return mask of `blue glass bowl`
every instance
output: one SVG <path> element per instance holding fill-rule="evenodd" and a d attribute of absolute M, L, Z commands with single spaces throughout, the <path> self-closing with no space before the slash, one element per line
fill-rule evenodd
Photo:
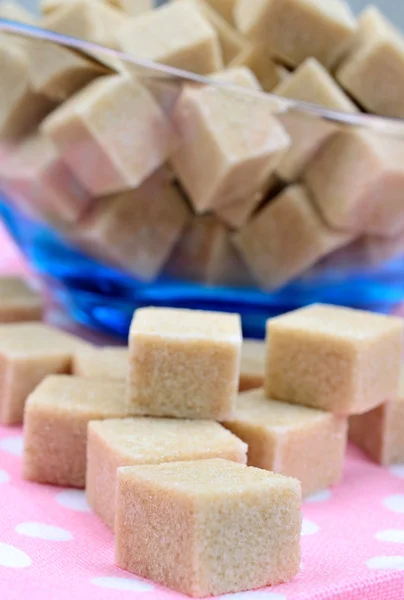
<path fill-rule="evenodd" d="M 86 256 L 67 244 L 51 229 L 27 218 L 4 199 L 0 203 L 0 214 L 16 242 L 34 269 L 43 279 L 49 290 L 61 301 L 72 318 L 89 327 L 126 338 L 133 312 L 138 307 L 151 305 L 162 306 L 188 307 L 211 310 L 238 312 L 242 315 L 243 332 L 246 337 L 263 337 L 266 318 L 315 302 L 323 302 L 369 309 L 381 312 L 391 312 L 404 298 L 404 258 L 397 259 L 385 265 L 379 270 L 368 271 L 335 267 L 323 268 L 318 274 L 314 271 L 275 293 L 267 293 L 254 289 L 213 287 L 161 278 L 151 284 L 146 284 L 119 270 Z"/>
<path fill-rule="evenodd" d="M 404 298 L 404 257 L 397 258 L 377 268 L 356 266 L 347 253 L 341 263 L 325 260 L 285 287 L 275 292 L 266 292 L 254 287 L 231 287 L 183 281 L 162 274 L 153 281 L 145 283 L 119 268 L 112 266 L 81 251 L 72 243 L 67 242 L 55 228 L 21 213 L 4 191 L 0 201 L 0 216 L 28 261 L 44 281 L 51 293 L 57 295 L 72 318 L 87 326 L 126 338 L 134 309 L 146 305 L 185 307 L 241 313 L 245 337 L 261 337 L 264 333 L 265 322 L 268 317 L 315 302 L 322 302 L 386 312 L 392 311 Z M 130 57 L 95 45 L 20 25 L 6 24 L 1 27 L 33 37 L 47 39 L 60 44 L 124 60 L 139 69 L 147 69 L 160 77 L 164 76 L 181 82 L 186 80 L 213 85 L 205 78 L 143 61 L 136 61 Z M 323 119 L 355 126 L 365 126 L 384 133 L 402 134 L 402 124 L 374 117 L 337 113 L 291 100 L 271 98 L 283 103 L 283 109 L 293 109 Z"/>

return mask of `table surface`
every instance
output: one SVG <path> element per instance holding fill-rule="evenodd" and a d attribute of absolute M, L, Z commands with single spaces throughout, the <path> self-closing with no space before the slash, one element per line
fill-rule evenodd
<path fill-rule="evenodd" d="M 21 477 L 22 429 L 0 427 L 0 599 L 17 600 L 29 595 L 30 600 L 100 600 L 114 599 L 131 600 L 173 600 L 185 597 L 132 576 L 114 566 L 113 535 L 89 510 L 83 491 L 40 485 L 23 481 Z M 292 583 L 271 588 L 229 596 L 229 600 L 404 600 L 404 464 L 386 470 L 370 462 L 355 447 L 350 447 L 346 459 L 342 484 L 330 490 L 324 490 L 303 503 L 302 570 Z M 26 265 L 0 224 L 0 273 L 28 273 Z"/>

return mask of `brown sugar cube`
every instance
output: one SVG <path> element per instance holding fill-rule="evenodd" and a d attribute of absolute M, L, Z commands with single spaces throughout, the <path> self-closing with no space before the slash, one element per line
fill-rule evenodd
<path fill-rule="evenodd" d="M 281 96 L 316 104 L 334 110 L 348 112 L 358 112 L 358 108 L 338 85 L 326 69 L 314 58 L 308 58 L 286 79 L 274 89 L 274 93 Z"/>
<path fill-rule="evenodd" d="M 106 69 L 96 62 L 77 53 L 73 52 L 62 46 L 54 44 L 51 48 L 48 42 L 30 42 L 29 50 L 30 70 L 30 79 L 34 90 L 59 103 L 69 97 L 96 77 L 106 73 Z"/>
<path fill-rule="evenodd" d="M 58 7 L 45 15 L 42 21 L 42 27 L 59 33 L 92 42 L 109 47 L 118 48 L 118 43 L 119 31 L 127 19 L 126 15 L 105 3 L 100 1 L 74 0 L 74 2 L 64 2 Z"/>
<path fill-rule="evenodd" d="M 233 17 L 235 7 L 237 0 L 205 0 L 217 13 L 229 23 L 234 26 L 234 15 Z"/>
<path fill-rule="evenodd" d="M 153 280 L 162 269 L 165 262 L 187 223 L 189 216 L 189 211 L 181 195 L 174 186 L 161 180 L 159 176 L 152 176 L 137 189 L 100 199 L 92 211 L 82 221 L 73 238 L 94 254 L 102 259 L 117 265 L 145 281 Z"/>
<path fill-rule="evenodd" d="M 348 129 L 338 132 L 329 139 L 309 165 L 304 175 L 305 183 L 325 221 L 333 228 L 359 233 L 368 233 L 384 236 L 394 236 L 404 229 L 404 213 L 402 200 L 404 192 L 404 143 L 400 140 L 357 129 Z"/>
<path fill-rule="evenodd" d="M 145 88 L 127 75 L 111 75 L 95 80 L 56 110 L 43 122 L 42 131 L 53 140 L 63 156 L 64 160 L 84 186 L 94 195 L 104 195 L 139 186 L 149 175 L 163 164 L 172 151 L 175 139 L 173 130 L 163 113 L 151 94 Z"/>
<path fill-rule="evenodd" d="M 201 74 L 206 74 L 214 72 L 222 68 L 223 64 L 220 45 L 216 32 L 197 7 L 187 2 L 173 2 L 130 20 L 120 31 L 120 43 L 122 50 L 141 59 L 146 59 Z"/>
<path fill-rule="evenodd" d="M 297 480 L 221 459 L 119 468 L 118 475 L 115 557 L 117 565 L 138 575 L 146 577 L 180 592 L 196 597 L 202 597 L 254 589 L 291 580 L 299 571 L 301 518 L 300 511 L 301 488 Z"/>
<path fill-rule="evenodd" d="M 0 424 L 17 424 L 22 422 L 25 402 L 27 397 L 33 390 L 47 375 L 59 373 L 67 373 L 71 372 L 72 357 L 79 346 L 84 343 L 80 339 L 41 323 L 29 322 L 26 323 L 0 324 L 0 371 L 2 375 L 0 379 Z"/>
<path fill-rule="evenodd" d="M 230 67 L 239 67 L 244 66 L 250 69 L 255 75 L 263 90 L 270 92 L 284 79 L 282 68 L 274 62 L 269 53 L 264 46 L 247 44 L 233 59 L 228 65 Z"/>
<path fill-rule="evenodd" d="M 284 115 L 280 115 L 280 120 L 291 138 L 292 143 L 291 148 L 277 168 L 277 173 L 284 181 L 291 182 L 296 181 L 301 175 L 304 169 L 325 142 L 337 129 L 336 125 L 314 116 L 310 116 L 299 112 L 290 111 Z M 325 68 L 314 58 L 308 58 L 295 71 L 274 89 L 273 93 L 277 95 L 320 105 L 328 109 L 347 112 L 358 112 L 357 108 L 334 80 Z"/>
<path fill-rule="evenodd" d="M 303 496 L 313 494 L 339 482 L 341 478 L 347 438 L 347 419 L 335 416 L 329 413 L 311 408 L 266 399 L 263 388 L 239 394 L 237 401 L 235 416 L 232 420 L 224 423 L 227 428 L 248 444 L 248 465 L 294 477 L 301 482 Z"/>
<path fill-rule="evenodd" d="M 146 308 L 136 310 L 131 326 L 129 336 L 129 353 L 128 402 L 144 407 L 149 415 L 222 420 L 231 417 L 238 387 L 241 340 L 241 328 L 239 315 L 195 310 L 160 308 Z"/>
<path fill-rule="evenodd" d="M 195 420 L 195 421 L 172 419 L 134 418 L 132 419 L 112 419 L 101 422 L 93 422 L 89 424 L 88 434 L 86 486 L 88 502 L 95 512 L 107 526 L 113 529 L 115 516 L 116 469 L 124 466 L 216 458 L 222 458 L 246 464 L 247 445 L 220 425 L 212 421 Z"/>
<path fill-rule="evenodd" d="M 332 68 L 335 64 L 354 34 L 356 27 L 356 22 L 354 16 L 347 3 L 342 0 L 332 0 L 325 2 L 321 0 L 261 0 L 257 3 L 250 0 L 240 0 L 235 9 L 235 20 L 239 30 L 251 40 L 258 43 L 264 43 L 271 54 L 293 67 L 297 66 L 308 57 L 314 57 L 327 68 Z"/>
<path fill-rule="evenodd" d="M 404 375 L 402 369 L 398 394 L 392 396 L 380 406 L 362 415 L 358 415 L 350 417 L 349 422 L 349 439 L 358 446 L 369 456 L 378 463 L 382 465 L 389 465 L 404 462 Z"/>
<path fill-rule="evenodd" d="M 337 80 L 349 93 L 356 100 L 366 109 L 377 114 L 389 117 L 404 117 L 404 104 L 402 100 L 404 92 L 404 41 L 400 32 L 380 14 L 374 6 L 365 11 L 359 21 L 359 28 L 357 37 L 354 41 L 353 49 L 339 67 L 336 74 Z"/>
<path fill-rule="evenodd" d="M 27 284 L 27 282 L 21 278 L 16 276 L 8 276 L 6 277 L 0 277 L 0 323 L 9 323 L 13 322 L 41 320 L 43 311 L 43 301 L 39 293 L 33 290 L 31 286 Z"/>
<path fill-rule="evenodd" d="M 11 197 L 20 197 L 32 206 L 40 217 L 53 222 L 58 221 L 65 223 L 75 222 L 88 207 L 91 200 L 89 195 L 86 191 L 77 181 L 71 172 L 62 160 L 54 144 L 46 137 L 36 132 L 15 145 L 11 150 L 9 158 L 0 163 L 0 177 L 2 188 L 10 192 Z"/>
<path fill-rule="evenodd" d="M 360 414 L 372 409 L 397 393 L 402 352 L 403 320 L 399 318 L 375 314 L 369 312 L 333 306 L 316 304 L 267 321 L 267 358 L 265 388 L 268 397 L 322 409 L 341 415 Z"/>
<path fill-rule="evenodd" d="M 194 216 L 175 246 L 166 265 L 165 271 L 171 276 L 181 279 L 213 285 L 223 285 L 245 287 L 254 285 L 253 279 L 243 263 L 239 254 L 232 242 L 229 230 L 213 215 Z"/>
<path fill-rule="evenodd" d="M 197 9 L 210 24 L 216 32 L 221 48 L 224 66 L 232 61 L 243 49 L 247 44 L 246 39 L 236 30 L 216 11 L 211 7 L 208 1 L 204 0 L 178 0 L 178 1 L 190 3 Z"/>
<path fill-rule="evenodd" d="M 247 266 L 264 289 L 275 289 L 284 285 L 313 265 L 321 258 L 349 242 L 353 237 L 349 234 L 332 230 L 322 223 L 303 186 L 298 185 L 288 187 L 254 216 L 247 225 L 234 235 L 233 240 Z"/>
<path fill-rule="evenodd" d="M 125 387 L 123 382 L 110 382 L 103 379 L 90 379 L 60 375 L 54 375 L 46 378 L 29 396 L 26 404 L 24 416 L 24 437 L 23 478 L 37 482 L 81 488 L 85 488 L 87 429 L 89 421 L 119 417 L 126 417 L 131 414 L 125 401 Z"/>
<path fill-rule="evenodd" d="M 211 209 L 216 210 L 235 203 L 257 198 L 267 186 L 269 178 L 289 145 L 289 138 L 273 113 L 276 105 L 269 98 L 236 92 L 232 89 L 216 88 L 209 86 L 196 87 L 186 86 L 183 91 L 176 106 L 173 119 L 180 133 L 181 140 L 178 148 L 170 158 L 175 172 L 188 194 L 196 212 L 201 213 Z"/>
<path fill-rule="evenodd" d="M 89 346 L 78 349 L 73 358 L 73 364 L 72 371 L 74 375 L 83 377 L 103 379 L 115 379 L 124 381 L 127 375 L 129 360 L 129 352 L 127 347 L 93 347 Z"/>
<path fill-rule="evenodd" d="M 241 356 L 240 372 L 239 387 L 239 391 L 242 392 L 262 387 L 264 383 L 265 363 L 265 343 L 264 341 L 244 339 L 242 343 Z"/>
<path fill-rule="evenodd" d="M 248 219 L 261 202 L 264 197 L 277 183 L 277 179 L 275 175 L 270 175 L 265 183 L 262 183 L 261 190 L 248 198 L 244 198 L 215 210 L 216 216 L 226 225 L 231 228 L 236 229 L 240 228 Z M 238 67 L 230 67 L 225 70 L 212 75 L 210 79 L 248 88 L 252 90 L 261 90 L 261 86 L 254 74 L 248 67 L 242 66 Z M 234 278 L 234 280 L 244 282 L 246 273 L 238 259 L 238 266 L 235 264 L 234 274 L 242 276 Z M 230 271 L 229 266 L 218 260 L 215 264 L 219 267 L 221 263 L 224 267 L 220 269 L 221 276 Z M 236 255 L 231 243 L 226 243 L 226 253 L 230 252 L 232 256 Z M 217 279 L 211 283 L 217 283 L 221 281 Z M 251 280 L 248 276 L 246 280 Z"/>
<path fill-rule="evenodd" d="M 20 136 L 34 127 L 46 114 L 51 108 L 50 100 L 33 92 L 30 85 L 28 56 L 25 46 L 18 44 L 13 44 L 8 35 L 0 38 L 0 78 L 2 82 L 2 93 L 0 99 L 0 135 L 3 140 Z"/>

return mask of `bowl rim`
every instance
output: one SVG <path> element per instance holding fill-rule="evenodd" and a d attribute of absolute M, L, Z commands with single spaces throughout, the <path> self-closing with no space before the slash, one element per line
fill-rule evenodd
<path fill-rule="evenodd" d="M 316 104 L 284 97 L 268 92 L 246 88 L 232 83 L 181 69 L 138 57 L 132 54 L 104 46 L 78 38 L 61 34 L 50 30 L 8 19 L 0 18 L 0 32 L 55 43 L 78 51 L 94 60 L 103 63 L 102 55 L 106 57 L 104 65 L 111 68 L 111 61 L 122 61 L 131 64 L 140 69 L 147 69 L 147 78 L 154 78 L 167 81 L 177 81 L 201 84 L 217 88 L 227 89 L 235 93 L 262 99 L 271 102 L 277 114 L 286 112 L 290 110 L 344 125 L 369 129 L 378 133 L 393 137 L 404 138 L 404 119 L 387 117 L 362 113 L 352 113 L 328 109 Z"/>

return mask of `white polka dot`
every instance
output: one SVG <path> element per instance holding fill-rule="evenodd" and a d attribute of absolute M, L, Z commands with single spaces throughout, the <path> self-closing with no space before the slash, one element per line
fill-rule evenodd
<path fill-rule="evenodd" d="M 11 545 L 0 542 L 0 566 L 4 567 L 13 568 L 24 568 L 29 567 L 32 563 L 31 558 L 23 551 Z"/>
<path fill-rule="evenodd" d="M 23 440 L 22 436 L 15 436 L 13 437 L 4 438 L 0 440 L 0 448 L 5 451 L 11 454 L 18 456 L 22 456 L 23 452 Z"/>
<path fill-rule="evenodd" d="M 387 530 L 378 532 L 375 536 L 377 540 L 395 543 L 403 543 L 404 545 L 404 530 L 397 530 L 393 529 L 391 530 Z"/>
<path fill-rule="evenodd" d="M 369 559 L 366 564 L 369 569 L 384 570 L 393 570 L 404 571 L 404 556 L 380 556 Z"/>
<path fill-rule="evenodd" d="M 53 541 L 69 541 L 73 539 L 73 535 L 68 531 L 59 527 L 42 523 L 32 522 L 24 522 L 26 523 L 21 523 L 15 527 L 15 530 L 18 534 L 30 537 L 43 539 Z"/>
<path fill-rule="evenodd" d="M 330 499 L 331 498 L 331 494 L 330 490 L 326 489 L 325 489 L 305 498 L 305 502 L 308 503 L 317 503 L 326 501 Z"/>
<path fill-rule="evenodd" d="M 6 483 L 10 480 L 10 476 L 9 475 L 5 470 L 1 469 L 0 470 L 0 484 Z"/>
<path fill-rule="evenodd" d="M 404 495 L 400 494 L 396 495 L 392 495 L 385 498 L 383 502 L 385 507 L 394 512 L 400 513 L 404 513 Z"/>
<path fill-rule="evenodd" d="M 303 519 L 302 526 L 301 535 L 304 536 L 308 535 L 312 535 L 318 532 L 319 530 L 319 526 L 315 523 L 314 522 L 309 520 Z"/>
<path fill-rule="evenodd" d="M 92 579 L 91 583 L 98 586 L 110 589 L 130 591 L 141 592 L 148 592 L 154 590 L 154 586 L 148 583 L 139 580 L 126 578 L 116 577 L 98 577 Z"/>
<path fill-rule="evenodd" d="M 247 592 L 243 592 L 228 594 L 223 595 L 218 597 L 218 600 L 280 600 L 287 600 L 285 595 L 275 592 L 265 592 L 249 591 Z"/>
<path fill-rule="evenodd" d="M 397 477 L 402 478 L 404 478 L 404 464 L 400 464 L 398 465 L 394 465 L 390 467 L 389 468 L 390 472 Z"/>
<path fill-rule="evenodd" d="M 87 502 L 84 490 L 67 489 L 60 492 L 56 495 L 56 499 L 58 503 L 62 506 L 71 510 L 84 512 L 88 512 L 90 509 Z"/>

